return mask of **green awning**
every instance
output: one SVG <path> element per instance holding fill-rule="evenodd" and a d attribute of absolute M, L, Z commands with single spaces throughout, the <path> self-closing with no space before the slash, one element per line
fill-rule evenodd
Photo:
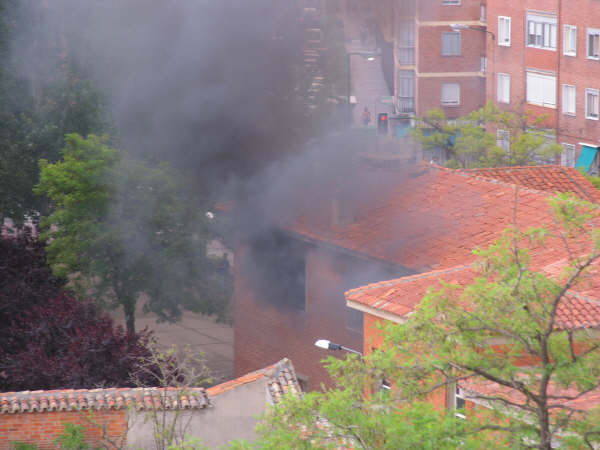
<path fill-rule="evenodd" d="M 583 168 L 587 172 L 589 172 L 592 165 L 597 155 L 598 147 L 586 145 L 582 145 L 581 153 L 575 165 L 577 169 L 578 168 Z"/>

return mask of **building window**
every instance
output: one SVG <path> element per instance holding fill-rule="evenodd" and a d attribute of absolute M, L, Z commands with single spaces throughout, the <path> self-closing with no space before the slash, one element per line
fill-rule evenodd
<path fill-rule="evenodd" d="M 557 46 L 557 21 L 555 16 L 550 16 L 531 14 L 527 14 L 527 46 L 551 50 L 555 50 Z"/>
<path fill-rule="evenodd" d="M 497 129 L 497 140 L 496 142 L 497 146 L 504 150 L 507 153 L 510 149 L 510 131 L 506 130 L 499 129 L 498 131 Z"/>
<path fill-rule="evenodd" d="M 400 65 L 415 65 L 415 20 L 409 21 L 404 20 L 399 22 L 398 27 L 398 59 Z"/>
<path fill-rule="evenodd" d="M 462 419 L 466 418 L 465 411 L 466 413 L 466 397 L 464 391 L 455 383 L 450 383 L 447 387 L 447 391 L 448 401 L 447 405 L 449 410 L 455 411 L 455 416 Z"/>
<path fill-rule="evenodd" d="M 415 111 L 414 99 L 415 97 L 415 76 L 414 71 L 408 70 L 398 70 L 398 109 L 400 113 L 410 113 Z"/>
<path fill-rule="evenodd" d="M 526 99 L 528 103 L 546 107 L 555 108 L 556 106 L 556 76 L 533 71 L 527 71 L 526 76 Z"/>
<path fill-rule="evenodd" d="M 460 85 L 457 83 L 442 83 L 441 100 L 441 104 L 445 106 L 456 106 L 460 105 Z"/>
<path fill-rule="evenodd" d="M 586 113 L 586 119 L 598 120 L 599 116 L 599 105 L 600 95 L 598 89 L 586 89 L 585 109 Z"/>
<path fill-rule="evenodd" d="M 500 103 L 510 103 L 510 75 L 508 74 L 498 73 L 497 78 L 497 101 Z"/>
<path fill-rule="evenodd" d="M 576 115 L 576 87 L 572 85 L 563 84 L 563 88 L 562 109 L 563 113 L 567 115 Z"/>
<path fill-rule="evenodd" d="M 563 51 L 564 55 L 572 56 L 576 56 L 577 50 L 577 27 L 570 25 L 564 25 L 563 47 Z"/>
<path fill-rule="evenodd" d="M 460 32 L 442 32 L 442 56 L 461 56 L 461 36 Z"/>
<path fill-rule="evenodd" d="M 363 312 L 346 306 L 346 328 L 352 331 L 355 331 L 361 333 L 363 332 Z"/>
<path fill-rule="evenodd" d="M 511 46 L 511 17 L 499 16 L 498 19 L 498 45 L 503 46 Z"/>
<path fill-rule="evenodd" d="M 461 4 L 461 0 L 442 0 L 442 5 L 449 6 L 458 6 Z"/>
<path fill-rule="evenodd" d="M 600 59 L 600 29 L 592 29 L 588 28 L 587 33 L 587 56 L 589 59 L 593 59 L 597 60 Z"/>
<path fill-rule="evenodd" d="M 561 165 L 568 167 L 575 167 L 575 156 L 576 148 L 574 144 L 562 143 L 563 151 L 561 155 Z"/>

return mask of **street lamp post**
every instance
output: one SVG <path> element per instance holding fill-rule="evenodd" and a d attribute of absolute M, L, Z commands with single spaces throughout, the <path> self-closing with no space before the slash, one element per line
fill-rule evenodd
<path fill-rule="evenodd" d="M 317 347 L 328 350 L 340 350 L 355 354 L 362 355 L 362 353 L 358 351 L 332 342 L 328 340 L 323 339 L 319 339 L 313 344 Z"/>

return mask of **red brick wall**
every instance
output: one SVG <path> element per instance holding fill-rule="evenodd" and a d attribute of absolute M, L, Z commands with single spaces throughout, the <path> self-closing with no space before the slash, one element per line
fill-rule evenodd
<path fill-rule="evenodd" d="M 425 112 L 433 108 L 441 108 L 449 118 L 456 118 L 464 115 L 483 106 L 484 105 L 485 79 L 481 77 L 449 77 L 439 78 L 435 77 L 431 78 L 420 77 L 418 80 L 418 113 Z M 457 83 L 461 85 L 460 101 L 460 105 L 456 106 L 441 106 L 442 83 Z"/>
<path fill-rule="evenodd" d="M 480 16 L 480 10 L 481 0 L 462 0 L 460 5 L 443 5 L 441 0 L 417 0 L 420 21 L 463 21 L 467 20 L 474 21 L 479 20 Z"/>
<path fill-rule="evenodd" d="M 599 28 L 600 4 L 597 0 L 583 0 L 577 3 L 576 7 L 563 1 L 559 11 L 559 0 L 488 0 L 488 29 L 497 35 L 498 16 L 507 16 L 512 18 L 511 47 L 503 47 L 489 39 L 487 47 L 489 72 L 486 98 L 496 101 L 495 80 L 497 72 L 511 74 L 511 105 L 500 105 L 504 109 L 523 110 L 535 115 L 543 114 L 548 117 L 545 126 L 557 129 L 558 142 L 576 144 L 583 142 L 596 143 L 600 142 L 600 121 L 585 119 L 585 88 L 600 89 L 600 62 L 586 59 L 586 28 Z M 556 13 L 558 21 L 557 51 L 530 48 L 526 46 L 525 22 L 527 10 Z M 525 80 L 526 67 L 552 71 L 557 73 L 557 108 L 554 109 L 525 104 L 526 91 Z M 577 111 L 575 117 L 562 114 L 562 83 L 576 86 L 577 91 L 576 96 Z M 565 24 L 577 26 L 577 56 L 564 56 L 563 51 L 563 28 Z"/>
<path fill-rule="evenodd" d="M 427 26 L 419 28 L 419 46 L 420 50 L 418 60 L 419 73 L 456 72 L 479 72 L 481 65 L 481 56 L 485 55 L 485 40 L 483 32 L 475 30 L 460 30 L 461 38 L 461 56 L 442 56 L 442 33 L 454 31 L 450 26 Z"/>
<path fill-rule="evenodd" d="M 126 410 L 110 410 L 112 411 L 53 412 L 6 414 L 0 415 L 0 449 L 9 449 L 12 442 L 18 441 L 37 445 L 41 449 L 53 449 L 57 448 L 54 442 L 57 437 L 63 433 L 65 424 L 69 423 L 83 425 L 87 440 L 91 445 L 100 445 L 107 442 L 102 437 L 107 437 L 114 442 L 123 444 L 127 430 Z M 106 435 L 102 429 L 105 428 Z"/>
<path fill-rule="evenodd" d="M 299 311 L 280 309 L 258 299 L 247 278 L 244 269 L 244 264 L 252 264 L 246 257 L 248 251 L 246 247 L 239 247 L 236 252 L 236 263 L 234 305 L 234 349 L 235 359 L 234 366 L 236 376 L 264 367 L 286 357 L 291 358 L 298 375 L 308 377 L 309 389 L 318 389 L 321 383 L 329 383 L 329 378 L 321 363 L 322 359 L 330 355 L 341 355 L 314 347 L 314 343 L 317 339 L 324 338 L 359 350 L 362 346 L 362 333 L 351 330 L 346 327 L 346 307 L 342 285 L 343 256 L 337 255 L 332 251 L 316 248 L 308 251 L 306 262 L 306 274 L 307 286 L 305 311 Z"/>
<path fill-rule="evenodd" d="M 417 72 L 424 75 L 417 77 L 416 112 L 421 115 L 434 108 L 443 108 L 449 118 L 456 118 L 481 107 L 485 102 L 485 78 L 474 76 L 450 77 L 454 73 L 467 72 L 472 73 L 481 71 L 481 57 L 486 55 L 485 33 L 477 30 L 461 30 L 461 56 L 441 56 L 442 33 L 451 31 L 450 23 L 468 23 L 476 27 L 481 15 L 481 0 L 463 0 L 459 6 L 444 6 L 440 0 L 419 1 L 418 18 L 419 22 L 417 42 Z M 441 87 L 443 83 L 459 83 L 461 87 L 461 104 L 456 107 L 441 107 Z M 438 74 L 435 78 L 424 74 Z"/>

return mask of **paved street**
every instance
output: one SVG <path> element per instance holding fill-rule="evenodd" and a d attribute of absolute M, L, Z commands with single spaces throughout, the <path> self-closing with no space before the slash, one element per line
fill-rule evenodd
<path fill-rule="evenodd" d="M 168 347 L 175 345 L 181 348 L 189 345 L 192 350 L 205 355 L 207 365 L 211 370 L 215 383 L 230 379 L 233 375 L 233 330 L 231 326 L 217 323 L 213 318 L 190 312 L 185 312 L 182 320 L 176 323 L 156 323 L 155 316 L 149 313 L 145 314 L 139 311 L 136 320 L 136 329 L 141 330 L 147 326 L 151 330 L 153 330 L 161 345 Z M 122 323 L 122 316 L 118 315 L 115 319 Z"/>
<path fill-rule="evenodd" d="M 351 86 L 351 94 L 358 100 L 353 112 L 354 125 L 362 125 L 361 116 L 365 106 L 371 111 L 371 127 L 376 126 L 377 114 L 383 112 L 393 113 L 392 105 L 387 105 L 380 102 L 382 96 L 387 96 L 391 95 L 384 78 L 380 56 L 370 62 L 364 57 L 359 55 L 351 55 L 350 60 Z M 344 16 L 344 26 L 346 42 L 346 48 L 349 53 L 360 51 L 376 51 L 374 36 L 369 36 L 363 45 L 361 41 L 361 29 L 364 25 L 356 14 L 348 11 Z"/>

